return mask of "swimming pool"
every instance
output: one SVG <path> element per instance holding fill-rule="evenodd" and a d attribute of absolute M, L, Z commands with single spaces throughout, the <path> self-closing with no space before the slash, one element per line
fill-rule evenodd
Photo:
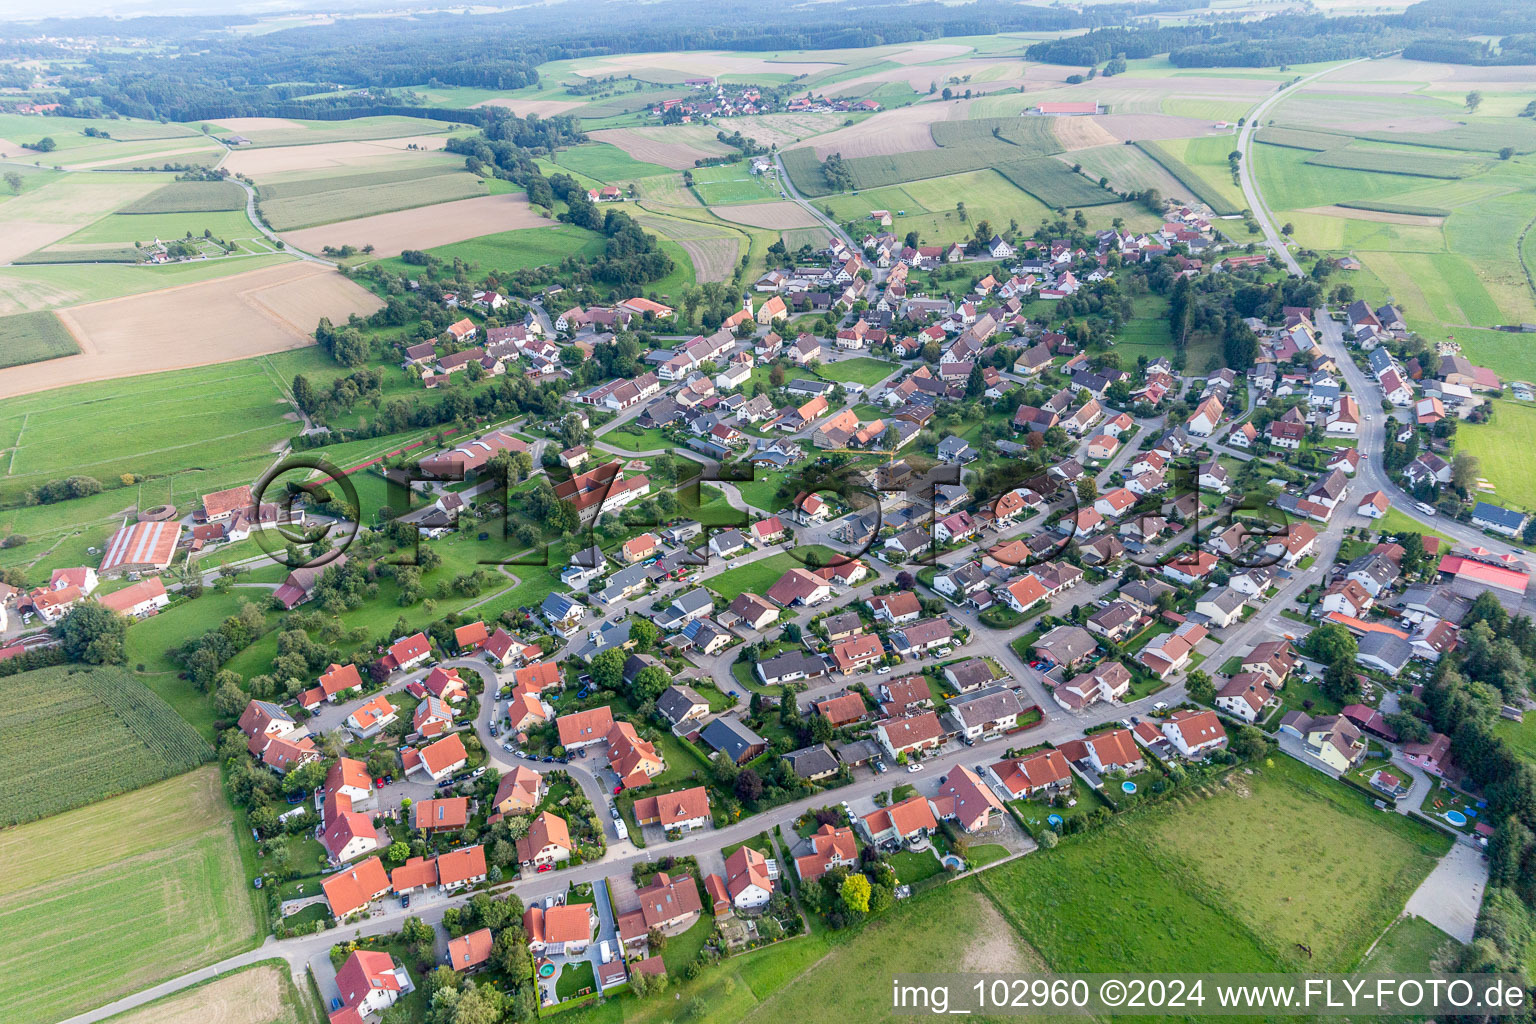
<path fill-rule="evenodd" d="M 1460 827 L 1465 826 L 1468 820 L 1465 815 L 1458 811 L 1452 810 L 1447 810 L 1443 815 L 1446 820 L 1455 826 Z"/>
<path fill-rule="evenodd" d="M 1124 781 L 1121 785 L 1123 792 L 1127 794 L 1134 794 L 1137 790 L 1137 783 L 1130 781 Z"/>
<path fill-rule="evenodd" d="M 1049 825 L 1054 827 L 1058 827 L 1062 825 L 1064 820 L 1059 814 L 1049 814 L 1047 820 Z"/>

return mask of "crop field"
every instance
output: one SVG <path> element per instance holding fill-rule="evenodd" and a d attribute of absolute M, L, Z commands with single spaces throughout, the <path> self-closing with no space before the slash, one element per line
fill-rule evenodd
<path fill-rule="evenodd" d="M 0 318 L 0 368 L 44 361 L 78 353 L 80 347 L 52 312 L 33 312 Z"/>
<path fill-rule="evenodd" d="M 1536 449 L 1536 408 L 1518 402 L 1497 399 L 1492 402 L 1493 416 L 1490 422 L 1482 424 L 1461 423 L 1456 436 L 1456 449 L 1476 456 L 1480 463 L 1480 475 L 1494 485 L 1496 492 L 1489 500 L 1529 510 L 1536 510 L 1536 478 L 1530 473 L 1530 453 Z"/>
<path fill-rule="evenodd" d="M 41 537 L 81 522 L 101 522 L 141 500 L 137 489 L 118 490 L 122 473 L 156 476 L 181 472 L 190 491 L 233 471 L 254 478 L 250 463 L 270 462 L 272 448 L 296 432 L 298 423 L 283 395 L 294 374 L 302 372 L 320 386 L 344 372 L 314 347 L 268 357 L 85 384 L 0 400 L 0 500 L 14 502 L 24 490 L 53 478 L 77 474 L 93 476 L 110 488 L 106 493 L 53 506 L 30 506 L 0 512 L 0 532 L 39 538 L 35 545 L 7 551 L 8 555 L 40 550 Z M 143 508 L 167 499 L 163 482 L 156 492 L 145 492 Z M 134 431 L 117 430 L 114 425 L 132 420 L 140 425 Z M 210 425 L 207 408 L 219 409 L 217 420 Z M 198 402 L 187 402 L 187 394 L 198 395 Z"/>
<path fill-rule="evenodd" d="M 496 232 L 549 225 L 554 223 L 533 210 L 521 194 L 481 195 L 424 208 L 409 209 L 363 217 L 285 233 L 288 243 L 308 252 L 318 252 L 326 246 L 373 246 L 378 257 L 394 256 L 406 249 L 428 249 Z"/>
<path fill-rule="evenodd" d="M 1357 200 L 1334 203 L 1334 206 L 1351 210 L 1410 216 L 1433 218 L 1443 218 L 1450 215 L 1451 210 L 1444 207 L 1393 202 L 1378 200 Z"/>
<path fill-rule="evenodd" d="M 114 1018 L 112 1024 L 199 1024 L 215 1019 L 223 1024 L 310 1024 L 316 1018 L 307 998 L 296 986 L 284 960 L 273 960 L 235 972 L 164 998 Z"/>
<path fill-rule="evenodd" d="M 247 194 L 241 186 L 233 182 L 189 181 L 173 183 L 162 187 L 117 211 L 123 214 L 145 214 L 235 211 L 246 209 Z"/>
<path fill-rule="evenodd" d="M 715 138 L 718 129 L 705 125 L 690 124 L 633 128 L 607 129 L 590 133 L 590 138 L 619 147 L 634 161 L 678 170 L 693 167 L 696 160 L 732 154 L 735 150 Z"/>
<path fill-rule="evenodd" d="M 154 191 L 170 180 L 170 176 L 74 173 L 45 179 L 36 189 L 24 186 L 22 194 L 0 200 L 0 263 L 8 263 L 73 233 Z M 0 287 L 0 312 L 5 312 L 3 291 Z"/>
<path fill-rule="evenodd" d="M 717 220 L 694 219 L 646 212 L 636 218 L 643 226 L 661 233 L 664 247 L 675 244 L 686 254 L 685 262 L 691 265 L 695 280 L 702 282 L 724 281 L 734 273 L 744 247 L 750 247 L 753 235 L 749 229 L 732 227 Z M 664 279 L 653 287 L 668 286 Z"/>
<path fill-rule="evenodd" d="M 1043 156 L 1061 152 L 1062 147 L 1052 127 L 1052 118 L 981 118 L 966 120 L 937 121 L 929 127 L 934 141 L 941 148 L 961 146 L 976 147 L 994 147 L 998 143 L 1014 146 L 1026 151 L 1015 155 Z"/>
<path fill-rule="evenodd" d="M 1073 151 L 1061 159 L 1081 164 L 1087 174 L 1096 179 L 1102 177 L 1107 178 L 1111 187 L 1120 191 L 1139 192 L 1148 189 L 1156 190 L 1160 196 L 1169 197 L 1181 194 L 1186 188 L 1159 163 L 1138 147 L 1115 144 Z"/>
<path fill-rule="evenodd" d="M 1256 132 L 1255 141 L 1266 144 L 1318 152 L 1322 152 L 1340 147 L 1349 137 L 1337 134 L 1303 129 L 1266 126 Z"/>
<path fill-rule="evenodd" d="M 594 257 L 604 252 L 604 238 L 597 233 L 571 224 L 553 224 L 546 227 L 521 228 L 481 236 L 425 250 L 430 254 L 449 262 L 456 258 L 462 259 L 483 271 L 508 271 L 556 263 L 571 255 Z M 384 261 L 391 269 L 407 273 L 410 267 L 397 259 Z"/>
<path fill-rule="evenodd" d="M 1349 970 L 1400 911 L 1408 896 L 1449 846 L 1448 838 L 1408 820 L 1375 812 L 1368 799 L 1281 756 L 1253 775 L 1231 774 L 1214 795 L 1144 812 L 1084 838 L 1066 841 L 1050 856 L 1025 858 L 983 874 L 980 883 L 1056 971 L 1112 970 L 1114 964 L 1132 961 L 1147 970 L 1272 971 L 1308 965 L 1315 970 Z M 1201 842 L 1212 822 L 1221 822 L 1248 838 L 1238 845 Z M 1051 910 L 1069 898 L 1080 913 L 1065 917 Z M 1357 849 L 1371 849 L 1370 859 L 1350 856 Z M 1297 942 L 1312 947 L 1310 958 L 1298 950 Z"/>
<path fill-rule="evenodd" d="M 447 133 L 460 126 L 450 122 L 402 116 L 374 116 L 341 121 L 305 121 L 263 117 L 218 119 L 209 123 L 225 129 L 225 134 L 237 134 L 249 139 L 251 148 L 276 147 L 379 140 Z"/>
<path fill-rule="evenodd" d="M 171 212 L 109 215 L 62 239 L 54 248 L 64 249 L 70 246 L 85 245 L 151 243 L 156 239 L 165 240 L 184 238 L 189 232 L 194 236 L 202 236 L 207 230 L 216 238 L 235 240 L 254 237 L 258 232 L 247 218 L 243 202 L 236 210 L 204 212 Z"/>
<path fill-rule="evenodd" d="M 1350 132 L 1356 138 L 1367 141 L 1408 144 L 1431 148 L 1480 152 L 1495 152 L 1505 146 L 1512 146 L 1521 154 L 1536 151 L 1536 127 L 1527 119 L 1507 118 L 1492 122 L 1486 119 L 1473 124 L 1465 124 L 1438 131 L 1402 132 L 1362 130 Z"/>
<path fill-rule="evenodd" d="M 1414 151 L 1406 146 L 1391 150 L 1340 147 L 1316 153 L 1305 161 L 1310 165 L 1368 171 L 1378 173 L 1454 179 L 1465 177 L 1479 169 L 1477 164 L 1467 160 Z"/>
<path fill-rule="evenodd" d="M 106 668 L 77 672 L 62 667 L 19 674 L 9 679 L 7 709 L 0 713 L 9 739 L 0 754 L 0 764 L 13 785 L 0 798 L 0 826 L 8 826 L 49 816 L 128 791 L 195 767 L 212 757 L 212 750 L 168 705 L 122 669 Z M 78 741 L 83 735 L 91 738 L 88 745 Z"/>
<path fill-rule="evenodd" d="M 251 947 L 257 936 L 258 920 L 233 830 L 232 815 L 219 790 L 217 772 L 210 767 L 52 821 L 36 822 L 5 833 L 8 871 L 0 901 L 0 963 L 5 967 L 0 987 L 6 1021 L 59 1020 Z M 12 865 L 37 871 L 32 877 L 8 873 Z M 71 857 L 58 857 L 61 843 L 71 850 Z"/>
<path fill-rule="evenodd" d="M 85 351 L 79 356 L 0 371 L 0 387 L 14 395 L 80 382 L 113 378 L 236 359 L 311 345 L 314 326 L 322 315 L 341 322 L 352 313 L 369 314 L 381 304 L 376 296 L 331 270 L 316 264 L 290 263 L 189 287 L 73 307 L 58 314 Z M 206 324 L 221 324 L 217 341 L 211 344 Z"/>
<path fill-rule="evenodd" d="M 324 172 L 359 173 L 426 166 L 441 166 L 440 174 L 452 167 L 463 167 L 463 161 L 441 151 L 450 135 L 432 135 L 361 142 L 336 142 L 255 149 L 242 148 L 230 152 L 220 167 L 252 178 L 264 185 L 278 175 L 313 175 Z"/>
<path fill-rule="evenodd" d="M 656 163 L 645 162 L 636 159 L 618 146 L 606 143 L 590 143 L 562 150 L 557 154 L 556 163 L 591 178 L 610 184 L 625 184 L 632 180 L 665 173 L 672 168 Z"/>
<path fill-rule="evenodd" d="M 1210 149 L 1205 138 L 1162 142 L 1142 141 L 1135 144 L 1191 192 L 1194 198 L 1206 203 L 1219 215 L 1235 213 L 1243 208 L 1241 190 L 1230 181 L 1223 152 L 1220 164 L 1212 163 L 1207 153 Z M 1225 139 L 1216 140 L 1223 146 L 1230 147 L 1233 140 Z"/>
<path fill-rule="evenodd" d="M 487 194 L 486 181 L 459 169 L 453 169 L 435 162 L 426 167 L 263 186 L 261 213 L 274 229 L 284 231 L 443 203 Z M 328 182 L 333 187 L 319 188 Z"/>
<path fill-rule="evenodd" d="M 201 137 L 201 133 L 187 125 L 135 119 L 47 118 L 18 114 L 0 113 L 0 137 L 23 145 L 44 136 L 53 137 L 59 150 L 98 146 L 115 141 L 135 141 Z M 99 139 L 84 135 L 86 127 L 109 133 L 111 139 Z"/>
<path fill-rule="evenodd" d="M 785 230 L 789 229 L 818 227 L 821 223 L 800 204 L 790 201 L 749 204 L 735 207 L 729 206 L 712 206 L 711 212 L 720 218 L 736 223 L 757 227 Z"/>
<path fill-rule="evenodd" d="M 1098 117 L 1060 117 L 1051 119 L 1053 132 L 1062 149 L 1069 151 L 1074 151 L 1119 143 L 1120 139 L 1102 125 Z"/>
<path fill-rule="evenodd" d="M 1036 158 L 999 164 L 996 168 L 997 172 L 1053 209 L 1066 207 L 1103 205 L 1120 202 L 1119 197 L 1085 176 L 1074 171 L 1062 161 L 1050 158 Z"/>

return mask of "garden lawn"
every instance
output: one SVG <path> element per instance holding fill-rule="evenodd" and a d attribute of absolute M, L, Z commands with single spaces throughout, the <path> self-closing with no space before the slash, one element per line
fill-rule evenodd
<path fill-rule="evenodd" d="M 901 883 L 911 885 L 938 874 L 943 870 L 942 866 L 934 855 L 928 851 L 916 852 L 905 851 L 892 855 L 889 859 Z"/>
<path fill-rule="evenodd" d="M 1431 963 L 1441 951 L 1459 949 L 1461 944 L 1432 924 L 1417 916 L 1405 915 L 1392 924 L 1361 964 L 1361 972 L 1372 974 L 1419 974 L 1429 972 Z"/>
<path fill-rule="evenodd" d="M 821 545 L 809 545 L 795 549 L 799 556 L 784 551 L 723 572 L 706 581 L 706 585 L 727 601 L 732 601 L 743 592 L 749 591 L 762 595 L 789 570 L 795 568 L 808 568 L 804 559 L 811 551 L 820 554 L 824 560 L 838 557 L 836 552 Z"/>
<path fill-rule="evenodd" d="M 556 994 L 563 1001 L 574 997 L 584 989 L 596 989 L 592 964 L 590 960 L 583 960 L 578 962 L 567 962 L 562 969 L 556 983 Z"/>
<path fill-rule="evenodd" d="M 7 965 L 0 989 L 7 1020 L 59 1020 L 251 947 L 257 935 L 258 921 L 247 874 L 240 860 L 229 807 L 224 803 L 214 769 L 206 769 L 88 808 L 5 832 L 3 872 L 0 880 L 0 961 Z M 71 857 L 57 856 L 66 844 Z"/>
<path fill-rule="evenodd" d="M 1511 504 L 1528 510 L 1536 509 L 1536 476 L 1531 473 L 1530 453 L 1536 446 L 1536 409 L 1525 403 L 1496 399 L 1491 402 L 1493 417 L 1485 424 L 1462 423 L 1457 429 L 1456 446 L 1458 451 L 1466 451 L 1480 460 L 1480 476 L 1485 477 L 1495 488 L 1497 494 L 1480 496 L 1501 504 Z"/>
<path fill-rule="evenodd" d="M 1148 834 L 1153 857 L 1166 858 L 1170 869 L 1163 876 L 1185 878 L 1201 886 L 1248 924 L 1277 958 L 1309 962 L 1321 969 L 1350 970 L 1390 922 L 1451 843 L 1442 833 L 1396 815 L 1384 815 L 1374 809 L 1370 799 L 1286 757 L 1274 755 L 1270 766 L 1252 776 L 1232 775 L 1225 793 L 1200 803 L 1190 803 L 1159 814 Z M 1211 835 L 1243 836 L 1243 842 L 1211 843 Z M 1370 850 L 1369 859 L 1356 856 L 1360 850 Z"/>
<path fill-rule="evenodd" d="M 867 357 L 856 358 L 824 364 L 819 369 L 819 375 L 827 379 L 841 383 L 854 382 L 871 387 L 899 369 L 897 364 Z"/>

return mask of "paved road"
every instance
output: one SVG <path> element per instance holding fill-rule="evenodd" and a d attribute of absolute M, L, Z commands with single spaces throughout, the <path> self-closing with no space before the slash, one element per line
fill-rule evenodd
<path fill-rule="evenodd" d="M 1252 214 L 1264 233 L 1267 245 L 1278 255 L 1292 275 L 1301 276 L 1303 271 L 1285 244 L 1284 237 L 1276 227 L 1273 216 L 1255 182 L 1252 169 L 1252 146 L 1254 135 L 1261 124 L 1263 116 L 1275 104 L 1295 91 L 1334 71 L 1361 61 L 1357 60 L 1307 76 L 1294 85 L 1278 90 L 1265 99 L 1252 110 L 1239 134 L 1238 148 L 1242 155 L 1239 166 L 1239 181 Z"/>

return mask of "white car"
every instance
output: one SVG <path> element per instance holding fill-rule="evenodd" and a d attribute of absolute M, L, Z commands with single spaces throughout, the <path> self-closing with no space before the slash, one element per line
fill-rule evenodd
<path fill-rule="evenodd" d="M 924 764 L 917 762 L 915 762 L 908 765 L 907 770 L 910 773 L 920 772 L 924 770 Z"/>
<path fill-rule="evenodd" d="M 483 776 L 486 770 L 487 769 L 483 766 L 475 769 L 471 774 L 470 778 L 478 778 Z"/>
<path fill-rule="evenodd" d="M 1154 702 L 1153 709 L 1155 711 L 1166 711 L 1169 705 L 1163 701 Z"/>
<path fill-rule="evenodd" d="M 1432 506 L 1425 502 L 1420 501 L 1415 503 L 1416 509 L 1427 516 L 1433 516 L 1437 515 L 1437 510 Z"/>
<path fill-rule="evenodd" d="M 882 675 L 889 674 L 891 670 L 890 666 L 880 666 L 876 671 L 876 675 Z"/>

